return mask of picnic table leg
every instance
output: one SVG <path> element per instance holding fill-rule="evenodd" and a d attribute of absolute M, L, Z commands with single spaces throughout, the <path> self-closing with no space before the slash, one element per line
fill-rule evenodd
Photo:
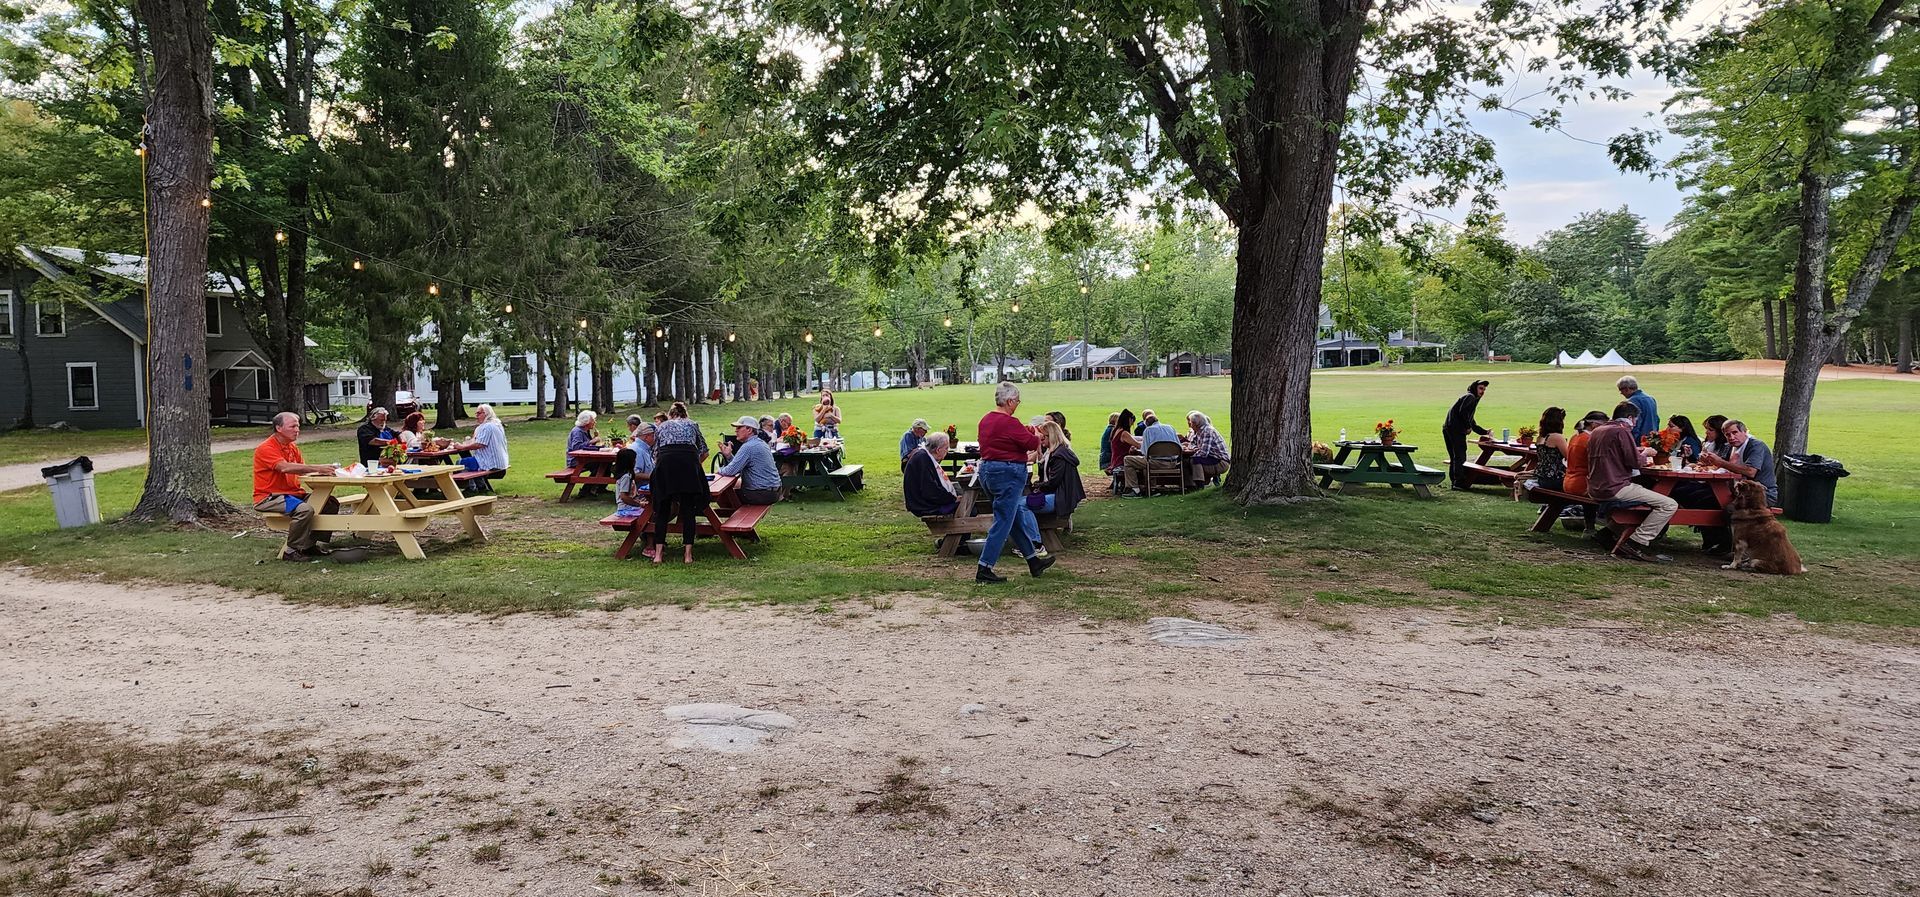
<path fill-rule="evenodd" d="M 959 547 L 963 542 L 963 536 L 959 534 L 948 534 L 941 537 L 937 555 L 950 558 L 956 556 Z"/>
<path fill-rule="evenodd" d="M 1550 500 L 1542 506 L 1539 518 L 1531 528 L 1530 532 L 1543 533 L 1551 532 L 1555 523 L 1566 506 L 1566 503 L 1558 500 Z"/>
<path fill-rule="evenodd" d="M 1425 483 L 1415 483 L 1412 487 L 1418 497 L 1424 499 L 1430 499 L 1433 497 L 1429 488 Z"/>
<path fill-rule="evenodd" d="M 558 500 L 562 504 L 570 501 L 575 484 L 573 476 L 569 476 L 567 479 L 563 480 L 564 486 L 563 491 Z"/>
<path fill-rule="evenodd" d="M 487 543 L 487 537 L 477 518 L 474 507 L 466 507 L 457 511 L 464 530 L 471 541 L 476 544 L 483 544 Z"/>
<path fill-rule="evenodd" d="M 1059 553 L 1063 551 L 1064 547 L 1056 529 L 1049 528 L 1041 530 L 1042 546 L 1052 553 Z"/>
<path fill-rule="evenodd" d="M 709 504 L 705 510 L 705 514 L 717 537 L 733 558 L 746 560 L 747 555 L 730 533 L 728 533 L 721 528 L 721 522 Z"/>

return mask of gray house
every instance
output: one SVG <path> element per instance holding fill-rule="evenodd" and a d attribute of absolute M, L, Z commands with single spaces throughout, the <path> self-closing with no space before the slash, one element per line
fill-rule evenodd
<path fill-rule="evenodd" d="M 143 291 L 146 260 L 139 256 L 55 247 L 20 246 L 0 264 L 0 407 L 0 430 L 13 426 L 26 411 L 29 389 L 36 424 L 64 421 L 81 428 L 137 427 L 146 425 L 146 362 L 147 324 Z M 236 303 L 238 290 L 224 275 L 209 276 L 207 299 L 207 393 L 213 420 L 240 423 L 264 423 L 277 408 L 270 367 Z M 66 283 L 78 289 L 54 291 L 52 283 Z"/>

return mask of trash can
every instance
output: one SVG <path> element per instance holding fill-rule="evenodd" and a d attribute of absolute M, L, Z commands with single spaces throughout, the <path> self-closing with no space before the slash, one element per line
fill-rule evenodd
<path fill-rule="evenodd" d="M 66 463 L 42 468 L 42 475 L 52 494 L 58 526 L 62 528 L 80 527 L 100 522 L 93 482 L 92 463 L 88 457 L 82 456 Z"/>
<path fill-rule="evenodd" d="M 1831 521 L 1833 504 L 1837 480 L 1850 474 L 1839 461 L 1816 454 L 1789 454 L 1781 456 L 1779 496 L 1784 515 L 1791 520 L 1812 523 L 1827 523 Z"/>

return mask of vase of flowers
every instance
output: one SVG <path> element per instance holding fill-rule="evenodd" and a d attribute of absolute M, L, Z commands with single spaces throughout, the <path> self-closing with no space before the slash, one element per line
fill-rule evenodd
<path fill-rule="evenodd" d="M 798 451 L 807 438 L 797 427 L 789 425 L 779 436 L 786 447 L 785 452 L 790 453 Z"/>
<path fill-rule="evenodd" d="M 1375 429 L 1376 437 L 1383 446 L 1394 445 L 1399 434 L 1392 418 L 1382 422 L 1376 422 Z"/>
<path fill-rule="evenodd" d="M 1665 466 L 1669 464 L 1670 455 L 1681 439 L 1681 433 L 1677 428 L 1670 427 L 1649 433 L 1641 444 L 1654 450 L 1653 466 Z"/>
<path fill-rule="evenodd" d="M 379 462 L 382 468 L 390 472 L 398 466 L 406 461 L 407 450 L 404 444 L 396 442 L 382 447 L 379 458 Z"/>
<path fill-rule="evenodd" d="M 1531 445 L 1537 435 L 1537 429 L 1532 426 L 1522 426 L 1518 431 L 1518 444 L 1523 445 Z"/>
<path fill-rule="evenodd" d="M 957 450 L 958 446 L 957 437 L 957 425 L 950 424 L 945 427 L 945 432 L 949 439 L 949 448 Z"/>

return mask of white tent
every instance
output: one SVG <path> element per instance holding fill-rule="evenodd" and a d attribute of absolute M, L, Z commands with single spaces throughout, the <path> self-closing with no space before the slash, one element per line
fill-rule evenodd
<path fill-rule="evenodd" d="M 1631 363 L 1618 353 L 1616 349 L 1610 348 L 1607 353 L 1596 362 L 1598 365 L 1609 366 L 1631 366 Z"/>
<path fill-rule="evenodd" d="M 1558 353 L 1555 363 L 1558 366 L 1570 366 L 1576 364 L 1575 358 L 1563 350 Z"/>
<path fill-rule="evenodd" d="M 1596 365 L 1600 363 L 1590 350 L 1583 350 L 1580 356 L 1570 362 L 1575 365 L 1588 366 Z"/>

